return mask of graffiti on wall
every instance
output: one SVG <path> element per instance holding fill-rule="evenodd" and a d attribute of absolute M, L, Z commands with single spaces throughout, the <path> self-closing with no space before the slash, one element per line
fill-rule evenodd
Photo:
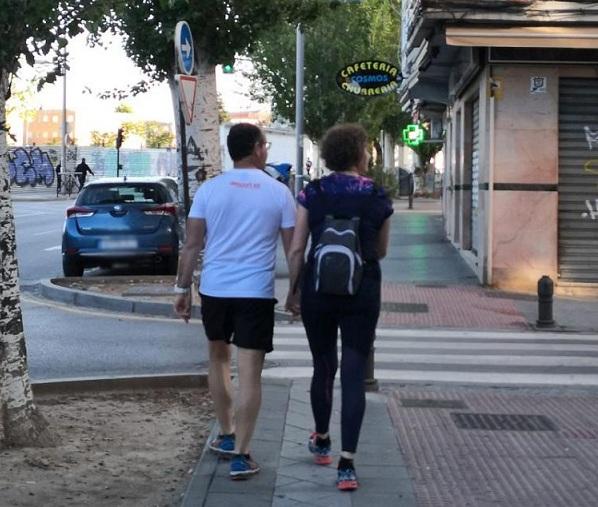
<path fill-rule="evenodd" d="M 584 131 L 587 143 L 590 150 L 594 150 L 593 149 L 594 144 L 598 145 L 598 131 L 594 131 L 588 126 L 584 126 Z"/>
<path fill-rule="evenodd" d="M 190 136 L 187 144 L 188 168 L 188 172 L 194 174 L 195 180 L 199 183 L 204 182 L 212 166 L 206 161 L 209 160 L 209 152 L 208 148 L 202 146 L 198 147 L 196 142 L 192 136 Z"/>
<path fill-rule="evenodd" d="M 10 184 L 15 184 L 21 187 L 26 186 L 30 186 L 34 187 L 40 185 L 50 186 L 54 183 L 55 175 L 55 167 L 53 161 L 57 159 L 57 155 L 56 150 L 52 149 L 45 151 L 38 147 L 26 148 L 19 147 L 8 152 L 8 161 L 10 180 Z"/>
<path fill-rule="evenodd" d="M 585 200 L 585 210 L 580 214 L 583 219 L 589 218 L 592 220 L 598 219 L 598 199 L 595 200 L 595 210 L 591 200 Z M 592 130 L 591 127 L 586 125 L 583 129 L 586 141 L 588 144 L 588 149 L 592 152 L 594 145 L 598 145 L 598 130 Z M 589 159 L 584 164 L 584 172 L 595 175 L 598 174 L 598 159 Z"/>

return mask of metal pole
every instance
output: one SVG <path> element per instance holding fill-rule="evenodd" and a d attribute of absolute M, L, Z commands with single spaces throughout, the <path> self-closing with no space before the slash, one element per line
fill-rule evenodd
<path fill-rule="evenodd" d="M 189 182 L 188 177 L 187 145 L 186 132 L 186 125 L 184 116 L 179 99 L 178 107 L 179 111 L 180 136 L 181 148 L 182 174 L 183 184 L 183 200 L 185 212 L 185 216 L 187 216 L 190 210 Z"/>
<path fill-rule="evenodd" d="M 304 82 L 304 34 L 300 23 L 296 29 L 296 118 L 295 122 L 296 134 L 296 153 L 295 176 L 295 196 L 297 196 L 303 187 L 303 134 L 304 112 L 303 94 Z"/>
<path fill-rule="evenodd" d="M 116 166 L 117 169 L 116 174 L 118 178 L 120 174 L 120 149 L 121 148 L 117 147 L 117 151 Z"/>
<path fill-rule="evenodd" d="M 367 361 L 366 367 L 365 382 L 365 390 L 368 392 L 375 392 L 379 390 L 379 385 L 374 373 L 375 366 L 374 362 L 375 352 L 375 348 L 373 344 L 372 344 L 369 355 Z"/>
<path fill-rule="evenodd" d="M 67 91 L 67 86 L 66 82 L 67 78 L 67 74 L 66 53 L 65 55 L 65 59 L 63 63 L 63 93 L 62 116 L 62 134 L 61 157 L 61 171 L 62 173 L 66 172 L 66 148 L 67 126 L 67 113 L 66 109 Z"/>

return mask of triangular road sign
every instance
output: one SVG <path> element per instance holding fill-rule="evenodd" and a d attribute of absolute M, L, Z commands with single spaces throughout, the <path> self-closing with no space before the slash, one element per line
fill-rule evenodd
<path fill-rule="evenodd" d="M 179 99 L 186 125 L 191 125 L 193 118 L 194 105 L 196 96 L 197 76 L 177 75 L 176 78 L 178 82 Z"/>

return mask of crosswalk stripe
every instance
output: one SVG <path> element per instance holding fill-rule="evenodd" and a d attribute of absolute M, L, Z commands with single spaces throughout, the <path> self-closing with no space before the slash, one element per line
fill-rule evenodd
<path fill-rule="evenodd" d="M 385 342 L 382 345 L 378 340 L 375 344 L 376 348 L 399 349 L 423 349 L 421 348 L 440 350 L 459 350 L 470 351 L 477 350 L 481 351 L 486 350 L 497 350 L 507 348 L 512 351 L 520 351 L 540 349 L 548 351 L 598 351 L 598 342 L 595 344 L 581 344 L 543 343 L 539 344 L 515 343 L 486 342 L 482 343 L 438 342 L 403 341 Z M 274 338 L 274 345 L 307 345 L 307 338 L 290 338 L 280 339 Z"/>
<path fill-rule="evenodd" d="M 598 367 L 598 357 L 560 356 L 543 356 L 477 355 L 457 355 L 453 356 L 432 354 L 405 354 L 383 353 L 376 351 L 375 358 L 375 363 L 396 363 L 400 364 L 413 363 L 441 365 L 443 364 L 468 366 L 473 365 L 529 366 L 558 366 L 581 367 Z M 310 351 L 286 351 L 276 350 L 268 354 L 268 359 L 275 360 L 285 359 L 290 360 L 312 360 Z"/>
<path fill-rule="evenodd" d="M 503 384 L 523 386 L 539 385 L 564 386 L 598 386 L 598 374 L 549 374 L 527 373 L 497 373 L 445 371 L 399 370 L 375 369 L 375 378 L 379 380 L 402 382 L 418 381 L 466 384 L 485 384 L 496 385 Z M 312 367 L 285 367 L 266 368 L 263 372 L 263 377 L 270 378 L 310 378 L 312 374 Z"/>
<path fill-rule="evenodd" d="M 375 345 L 375 377 L 380 380 L 403 382 L 440 382 L 464 384 L 598 386 L 598 334 L 540 333 L 525 331 L 519 333 L 505 332 L 437 330 L 387 330 L 377 334 Z M 275 328 L 274 351 L 266 356 L 274 364 L 264 370 L 264 377 L 283 378 L 310 378 L 312 374 L 311 357 L 304 329 L 298 326 Z"/>
<path fill-rule="evenodd" d="M 578 340 L 595 340 L 598 344 L 598 334 L 581 334 L 577 333 L 526 331 L 516 332 L 494 331 L 480 331 L 429 329 L 387 329 L 383 328 L 376 330 L 376 337 L 411 338 L 488 338 L 497 339 L 528 340 L 532 338 L 535 340 L 573 339 Z M 275 336 L 292 335 L 305 335 L 305 329 L 301 326 L 294 326 L 280 325 L 275 327 Z"/>

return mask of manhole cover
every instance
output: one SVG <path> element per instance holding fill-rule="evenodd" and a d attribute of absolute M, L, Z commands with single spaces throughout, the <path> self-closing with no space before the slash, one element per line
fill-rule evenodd
<path fill-rule="evenodd" d="M 401 398 L 400 401 L 402 407 L 409 408 L 428 408 L 451 409 L 460 409 L 467 410 L 468 408 L 466 404 L 461 400 L 439 399 L 423 399 Z"/>
<path fill-rule="evenodd" d="M 382 311 L 397 313 L 428 313 L 428 305 L 421 303 L 405 303 L 383 302 L 381 306 Z"/>
<path fill-rule="evenodd" d="M 469 413 L 450 413 L 451 417 L 459 429 L 516 431 L 557 431 L 557 427 L 548 417 L 541 415 L 501 414 Z"/>

